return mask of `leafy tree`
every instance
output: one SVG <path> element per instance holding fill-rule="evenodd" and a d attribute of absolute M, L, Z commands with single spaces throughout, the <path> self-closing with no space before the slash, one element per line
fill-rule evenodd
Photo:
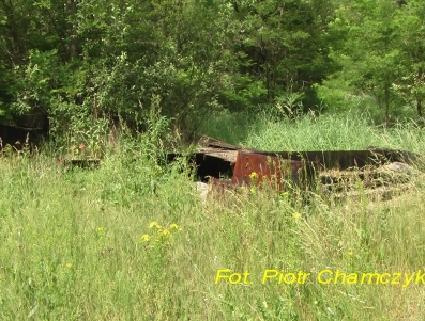
<path fill-rule="evenodd" d="M 332 4 L 328 1 L 316 0 L 304 1 L 288 0 L 282 1 L 269 0 L 265 1 L 240 1 L 236 15 L 241 22 L 240 40 L 236 45 L 235 50 L 242 52 L 245 59 L 242 69 L 246 74 L 262 82 L 267 90 L 268 101 L 274 101 L 276 97 L 285 96 L 294 92 L 306 92 L 315 83 L 320 81 L 328 72 L 330 68 L 326 43 L 326 30 L 333 13 Z"/>
<path fill-rule="evenodd" d="M 355 2 L 343 2 L 336 11 L 336 19 L 331 23 L 332 31 L 343 37 L 343 41 L 336 43 L 332 51 L 331 56 L 341 67 L 340 71 L 336 73 L 335 77 L 340 77 L 348 81 L 358 93 L 364 92 L 373 96 L 383 111 L 387 122 L 390 118 L 392 104 L 396 96 L 393 85 L 401 76 L 403 72 L 401 63 L 402 57 L 400 46 L 400 32 L 395 23 L 397 12 L 399 8 L 393 0 L 380 0 L 376 1 L 366 0 L 360 0 Z"/>
<path fill-rule="evenodd" d="M 402 62 L 405 69 L 403 76 L 396 83 L 394 87 L 407 101 L 411 102 L 415 105 L 418 117 L 424 117 L 423 104 L 425 97 L 425 8 L 423 1 L 409 0 L 398 12 L 396 19 L 396 24 L 400 31 L 400 49 L 404 57 Z"/>
<path fill-rule="evenodd" d="M 149 126 L 148 120 L 153 108 L 172 119 L 175 125 L 196 131 L 195 115 L 210 113 L 215 110 L 254 112 L 260 107 L 273 105 L 280 116 L 288 117 L 317 105 L 316 88 L 326 95 L 343 96 L 349 93 L 352 97 L 369 96 L 374 98 L 388 120 L 398 104 L 414 104 L 419 115 L 423 115 L 424 85 L 424 8 L 420 0 L 403 1 L 381 0 L 336 1 L 330 0 L 224 0 L 212 1 L 190 0 L 107 0 L 39 0 L 35 1 L 13 0 L 0 0 L 0 117 L 12 117 L 24 113 L 38 113 L 50 118 L 51 130 L 59 136 L 77 128 L 88 128 L 90 124 L 122 121 L 132 128 L 143 129 Z M 347 101 L 337 98 L 335 105 Z"/>

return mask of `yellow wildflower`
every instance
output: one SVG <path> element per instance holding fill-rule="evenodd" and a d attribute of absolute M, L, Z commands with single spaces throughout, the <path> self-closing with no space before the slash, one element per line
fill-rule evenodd
<path fill-rule="evenodd" d="M 300 213 L 296 211 L 296 212 L 293 213 L 292 216 L 294 220 L 294 221 L 298 221 L 300 220 L 302 215 L 300 214 L 302 213 Z"/>
<path fill-rule="evenodd" d="M 149 228 L 154 228 L 161 229 L 161 225 L 160 225 L 155 221 L 154 221 L 149 224 Z"/>
<path fill-rule="evenodd" d="M 67 262 L 66 264 L 65 262 L 65 267 L 69 269 L 70 269 L 74 266 L 73 265 L 71 262 Z"/>
<path fill-rule="evenodd" d="M 151 239 L 150 235 L 146 234 L 145 234 L 141 236 L 140 239 L 142 242 L 147 242 Z"/>
<path fill-rule="evenodd" d="M 165 229 L 160 232 L 161 234 L 161 236 L 168 237 L 170 234 L 170 230 L 166 229 Z"/>
<path fill-rule="evenodd" d="M 250 179 L 252 180 L 256 180 L 258 178 L 258 174 L 256 172 L 252 172 L 249 176 Z"/>
<path fill-rule="evenodd" d="M 104 235 L 105 233 L 105 228 L 103 227 L 98 227 L 97 226 L 96 231 L 99 235 Z"/>
<path fill-rule="evenodd" d="M 178 224 L 172 223 L 174 224 L 170 224 L 169 229 L 171 230 L 175 230 L 173 229 L 177 230 L 180 230 L 181 229 Z"/>

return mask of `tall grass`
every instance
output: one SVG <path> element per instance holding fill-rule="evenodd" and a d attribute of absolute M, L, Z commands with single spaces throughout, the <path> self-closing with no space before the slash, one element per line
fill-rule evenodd
<path fill-rule="evenodd" d="M 200 133 L 209 135 L 232 143 L 241 144 L 245 146 L 271 150 L 314 150 L 337 149 L 362 149 L 370 147 L 384 147 L 405 149 L 423 154 L 425 149 L 425 129 L 412 123 L 397 124 L 390 127 L 379 126 L 370 123 L 370 116 L 354 113 L 344 114 L 325 114 L 318 116 L 304 116 L 293 119 L 286 119 L 276 120 L 264 113 L 256 115 L 220 114 L 204 122 L 200 129 Z"/>
<path fill-rule="evenodd" d="M 280 193 L 258 189 L 215 194 L 205 205 L 201 203 L 185 163 L 177 163 L 171 166 L 160 166 L 149 156 L 156 147 L 145 140 L 124 141 L 106 156 L 100 168 L 90 171 L 65 169 L 47 156 L 0 158 L 0 320 L 265 320 L 424 320 L 425 287 L 417 285 L 402 289 L 396 286 L 368 285 L 345 285 L 323 286 L 311 281 L 304 285 L 261 285 L 259 281 L 250 286 L 221 284 L 214 284 L 216 270 L 222 268 L 250 272 L 254 280 L 258 280 L 263 270 L 270 268 L 316 272 L 327 267 L 350 271 L 384 271 L 396 272 L 413 271 L 423 268 L 425 260 L 424 188 L 418 176 L 416 186 L 407 194 L 389 201 L 372 201 L 366 195 L 354 201 L 334 203 L 313 194 L 308 202 L 296 194 Z M 302 139 L 301 122 L 314 125 L 311 120 L 298 120 L 299 136 L 289 124 L 271 124 L 244 141 L 260 148 L 314 148 L 319 146 L 351 146 L 342 139 L 334 145 L 325 139 L 315 144 Z M 411 141 L 413 150 L 420 150 L 420 137 L 400 136 L 400 143 Z M 297 143 L 280 136 L 273 141 L 273 133 L 277 136 L 279 128 L 284 128 L 298 139 Z M 372 141 L 359 137 L 354 148 Z M 392 134 L 390 144 L 397 145 L 396 135 Z M 346 135 L 357 136 L 346 130 Z"/>
<path fill-rule="evenodd" d="M 277 122 L 263 121 L 260 128 L 250 132 L 244 142 L 248 146 L 252 146 L 265 149 L 280 150 L 298 150 L 307 149 L 314 150 L 337 149 L 364 149 L 372 146 L 377 147 L 384 147 L 405 149 L 424 154 L 425 146 L 425 129 L 412 124 L 401 124 L 391 127 L 375 126 L 368 123 L 367 119 L 357 115 L 322 115 L 315 117 L 316 116 L 298 118 L 292 121 L 286 120 Z"/>

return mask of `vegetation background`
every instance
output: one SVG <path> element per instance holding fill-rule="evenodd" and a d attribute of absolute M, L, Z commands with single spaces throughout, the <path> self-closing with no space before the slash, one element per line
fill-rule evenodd
<path fill-rule="evenodd" d="M 133 0 L 39 0 L 35 1 L 1 0 L 0 5 L 0 122 L 15 122 L 19 114 L 26 113 L 44 116 L 49 120 L 51 138 L 60 141 L 65 133 L 77 142 L 99 136 L 107 128 L 118 123 L 137 129 L 146 129 L 152 107 L 160 110 L 162 115 L 169 117 L 187 139 L 199 133 L 199 123 L 213 115 L 240 112 L 246 116 L 267 112 L 283 119 L 308 112 L 333 114 L 357 111 L 370 122 L 391 124 L 412 119 L 417 123 L 423 123 L 423 101 L 425 94 L 425 9 L 422 1 L 362 0 L 351 1 L 339 0 L 233 0 L 204 1 L 196 0 L 145 1 Z"/>
<path fill-rule="evenodd" d="M 25 128 L 25 117 L 32 119 L 33 127 L 48 122 L 49 138 L 39 153 L 13 152 L 13 148 L 5 145 L 0 155 L 0 320 L 379 320 L 425 320 L 425 287 L 343 286 L 243 286 L 214 285 L 215 270 L 223 267 L 260 274 L 266 268 L 317 271 L 326 267 L 352 271 L 417 271 L 425 266 L 424 182 L 422 174 L 413 175 L 410 192 L 389 201 L 371 198 L 359 181 L 357 199 L 338 201 L 317 191 L 290 190 L 282 193 L 253 188 L 202 203 L 193 183 L 193 173 L 184 159 L 165 167 L 161 161 L 165 152 L 194 140 L 203 133 L 234 143 L 271 150 L 324 149 L 351 149 L 378 146 L 408 149 L 424 156 L 425 141 L 423 101 L 425 97 L 425 6 L 423 0 L 262 0 L 125 0 L 0 0 L 0 124 Z M 79 158 L 102 157 L 102 165 L 94 171 L 68 170 L 56 162 L 56 156 Z"/>

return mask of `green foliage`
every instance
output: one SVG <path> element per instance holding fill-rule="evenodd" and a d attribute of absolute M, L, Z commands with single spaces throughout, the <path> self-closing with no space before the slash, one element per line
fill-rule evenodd
<path fill-rule="evenodd" d="M 339 150 L 364 149 L 375 146 L 410 150 L 422 155 L 425 148 L 423 127 L 413 124 L 396 124 L 389 128 L 376 125 L 369 121 L 372 117 L 368 114 L 352 111 L 348 113 L 329 113 L 317 116 L 311 115 L 278 121 L 264 117 L 256 123 L 255 129 L 249 131 L 241 142 L 244 146 L 254 147 L 265 150 Z M 236 131 L 236 125 L 233 125 L 234 131 Z"/>
<path fill-rule="evenodd" d="M 394 24 L 394 18 L 397 7 L 394 1 L 386 0 L 375 2 L 364 0 L 340 5 L 335 19 L 332 23 L 332 27 L 338 32 L 346 35 L 346 40 L 332 52 L 332 57 L 342 66 L 339 74 L 353 86 L 359 92 L 363 91 L 374 96 L 378 104 L 385 112 L 386 117 L 389 117 L 393 92 L 391 90 L 391 86 L 400 74 L 400 52 L 398 48 L 398 31 Z"/>
<path fill-rule="evenodd" d="M 19 68 L 16 72 L 18 75 L 21 74 L 18 93 L 15 101 L 12 105 L 13 110 L 19 113 L 23 113 L 31 111 L 32 109 L 39 110 L 46 112 L 49 105 L 50 95 L 53 88 L 60 78 L 58 71 L 59 66 L 57 56 L 57 50 L 42 52 L 35 50 L 29 53 L 29 61 L 27 65 Z"/>
<path fill-rule="evenodd" d="M 423 115 L 424 85 L 424 10 L 420 0 L 411 0 L 404 4 L 391 0 L 333 1 L 329 0 L 199 1 L 122 1 L 71 1 L 45 0 L 32 1 L 0 1 L 0 117 L 11 117 L 28 112 L 42 114 L 50 118 L 52 138 L 59 142 L 66 133 L 72 135 L 75 126 L 88 128 L 93 121 L 112 126 L 118 119 L 126 126 L 135 130 L 147 130 L 150 110 L 156 96 L 160 98 L 162 115 L 169 117 L 176 127 L 183 128 L 189 135 L 199 129 L 198 116 L 227 111 L 257 113 L 262 110 L 286 118 L 313 110 L 320 112 L 324 107 L 331 111 L 358 109 L 366 110 L 378 120 L 384 118 L 388 121 L 404 116 Z"/>
<path fill-rule="evenodd" d="M 341 2 L 336 12 L 336 17 L 330 24 L 330 32 L 335 40 L 332 49 L 330 57 L 339 64 L 339 70 L 332 75 L 328 80 L 318 86 L 321 97 L 325 100 L 330 109 L 341 108 L 356 108 L 369 109 L 370 101 L 369 96 L 375 99 L 375 105 L 381 109 L 387 123 L 392 118 L 399 117 L 406 103 L 413 107 L 416 103 L 417 114 L 422 117 L 423 83 L 423 43 L 422 39 L 424 15 L 423 10 L 423 5 L 416 1 L 407 1 L 407 4 L 400 5 L 395 1 L 389 0 L 373 1 L 363 0 L 354 2 Z"/>
<path fill-rule="evenodd" d="M 399 13 L 396 18 L 396 24 L 400 29 L 400 33 L 402 38 L 401 47 L 404 57 L 404 64 L 405 71 L 403 76 L 393 85 L 394 89 L 403 99 L 411 104 L 416 106 L 417 115 L 422 118 L 424 114 L 422 105 L 425 98 L 425 65 L 424 60 L 425 44 L 424 40 L 425 34 L 424 20 L 425 22 L 425 10 L 422 2 L 413 0 L 408 2 Z"/>
<path fill-rule="evenodd" d="M 325 41 L 320 30 L 325 28 L 333 7 L 321 0 L 299 1 L 236 2 L 232 4 L 227 1 L 210 2 L 190 1 L 127 1 L 124 6 L 121 1 L 112 0 L 105 2 L 94 0 L 81 2 L 46 0 L 29 3 L 21 1 L 0 3 L 1 21 L 0 58 L 11 77 L 2 76 L 0 83 L 15 78 L 0 94 L 3 109 L 11 113 L 23 113 L 29 111 L 40 111 L 50 117 L 52 124 L 52 137 L 59 137 L 68 131 L 72 121 L 85 114 L 89 125 L 93 118 L 102 117 L 108 122 L 119 117 L 128 127 L 146 129 L 149 110 L 153 97 L 160 96 L 162 114 L 172 118 L 175 125 L 189 127 L 189 131 L 197 129 L 192 120 L 196 114 L 227 109 L 233 111 L 254 110 L 265 102 L 271 102 L 289 92 L 303 92 L 327 73 Z M 320 18 L 315 14 L 319 10 Z"/>

